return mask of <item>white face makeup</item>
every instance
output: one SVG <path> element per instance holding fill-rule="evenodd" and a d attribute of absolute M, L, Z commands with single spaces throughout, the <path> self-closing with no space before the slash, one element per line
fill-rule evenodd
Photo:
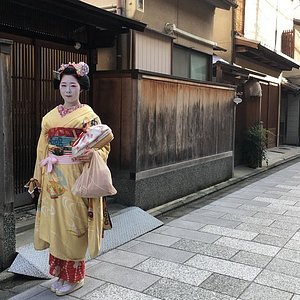
<path fill-rule="evenodd" d="M 75 105 L 79 104 L 80 86 L 78 82 L 74 76 L 70 75 L 63 75 L 62 79 L 59 86 L 60 93 L 64 101 L 64 106 L 67 107 L 75 106 Z"/>

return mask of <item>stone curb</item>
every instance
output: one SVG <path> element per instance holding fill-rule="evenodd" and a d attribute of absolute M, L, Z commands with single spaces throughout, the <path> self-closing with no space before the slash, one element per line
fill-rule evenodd
<path fill-rule="evenodd" d="M 300 154 L 299 154 L 286 158 L 284 158 L 266 167 L 261 167 L 263 168 L 252 170 L 254 171 L 242 177 L 231 178 L 228 180 L 207 188 L 199 191 L 177 199 L 156 207 L 151 209 L 147 210 L 148 213 L 155 217 L 160 216 L 167 212 L 180 207 L 198 200 L 206 196 L 230 186 L 245 180 L 256 175 L 263 173 L 271 169 L 288 162 L 296 159 L 300 158 Z"/>

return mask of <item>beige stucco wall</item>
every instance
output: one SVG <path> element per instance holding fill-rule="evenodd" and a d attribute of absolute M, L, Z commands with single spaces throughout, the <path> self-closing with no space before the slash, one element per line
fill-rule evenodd
<path fill-rule="evenodd" d="M 160 33 L 165 33 L 165 24 L 170 23 L 175 24 L 177 28 L 207 40 L 213 41 L 213 26 L 215 7 L 209 4 L 205 1 L 193 0 L 144 0 L 144 14 L 140 21 L 147 24 L 147 28 L 149 28 Z M 213 46 L 204 44 L 182 35 L 174 34 L 173 42 L 186 47 L 212 55 L 213 53 Z M 98 51 L 98 69 L 106 69 L 112 67 L 112 59 L 113 49 L 110 50 Z M 118 1 L 116 0 L 81 0 L 84 2 L 100 7 L 112 5 L 116 5 Z"/>
<path fill-rule="evenodd" d="M 148 27 L 159 32 L 164 32 L 165 23 L 174 23 L 176 27 L 183 30 L 198 36 L 209 40 L 213 40 L 213 29 L 214 7 L 208 4 L 204 1 L 192 0 L 145 0 L 145 10 L 142 22 L 146 23 Z M 212 47 L 206 46 L 190 39 L 175 35 L 174 43 L 175 43 L 201 51 L 212 54 Z"/>
<path fill-rule="evenodd" d="M 213 40 L 217 42 L 218 46 L 227 50 L 226 52 L 222 51 L 215 51 L 215 54 L 219 56 L 223 59 L 230 63 L 232 62 L 232 34 L 233 30 L 232 27 L 233 25 L 232 20 L 232 16 L 233 12 L 232 9 L 228 10 L 215 9 L 215 14 L 213 32 Z"/>
<path fill-rule="evenodd" d="M 206 1 L 192 0 L 144 0 L 144 14 L 140 20 L 142 22 L 146 23 L 148 27 L 164 34 L 164 28 L 166 23 L 174 23 L 178 28 L 206 39 L 213 40 L 213 23 L 215 6 L 209 5 Z M 208 46 L 187 38 L 181 36 L 175 35 L 174 43 L 201 51 L 209 54 L 213 54 L 212 46 Z M 116 5 L 118 1 L 116 0 L 80 0 L 82 1 L 95 6 L 100 7 Z M 119 3 L 126 3 L 124 0 Z"/>

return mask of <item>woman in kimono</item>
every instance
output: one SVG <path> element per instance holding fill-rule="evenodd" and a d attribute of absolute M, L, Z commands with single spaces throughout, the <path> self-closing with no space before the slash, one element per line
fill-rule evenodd
<path fill-rule="evenodd" d="M 41 132 L 37 148 L 37 159 L 34 174 L 34 178 L 40 187 L 40 193 L 37 208 L 34 236 L 34 246 L 37 251 L 49 248 L 49 256 L 50 274 L 58 278 L 51 286 L 51 290 L 60 296 L 68 294 L 83 286 L 85 273 L 85 257 L 88 248 L 91 257 L 99 256 L 103 224 L 102 198 L 92 200 L 93 215 L 88 214 L 91 208 L 89 200 L 73 195 L 71 191 L 72 186 L 83 170 L 83 165 L 91 160 L 94 149 L 87 149 L 85 153 L 75 158 L 72 157 L 71 146 L 73 142 L 82 131 L 84 126 L 100 124 L 100 120 L 89 105 L 80 103 L 79 97 L 82 90 L 88 90 L 90 85 L 88 75 L 88 65 L 81 62 L 77 64 L 73 63 L 61 65 L 54 80 L 54 87 L 59 89 L 64 103 L 56 107 L 44 116 L 42 120 Z M 106 146 L 100 149 L 96 149 L 106 162 L 110 148 L 108 143 Z"/>

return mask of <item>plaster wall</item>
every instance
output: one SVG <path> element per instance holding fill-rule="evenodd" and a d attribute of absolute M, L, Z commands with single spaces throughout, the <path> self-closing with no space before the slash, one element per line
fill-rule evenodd
<path fill-rule="evenodd" d="M 223 59 L 230 63 L 232 62 L 232 37 L 233 33 L 232 16 L 233 12 L 232 9 L 228 10 L 224 10 L 216 8 L 215 12 L 213 32 L 213 40 L 217 42 L 218 46 L 222 48 L 226 49 L 226 51 L 219 51 L 215 53 Z"/>
<path fill-rule="evenodd" d="M 294 1 L 288 0 L 255 0 L 257 1 L 250 0 L 246 0 L 245 7 L 245 12 L 244 34 L 246 38 L 255 40 L 259 41 L 264 45 L 272 49 L 276 49 L 277 51 L 281 51 L 281 35 L 284 30 L 289 30 L 293 28 L 293 24 L 294 8 L 295 4 Z"/>
<path fill-rule="evenodd" d="M 213 40 L 213 23 L 215 7 L 206 3 L 205 1 L 189 0 L 153 0 L 149 1 L 145 1 L 145 11 L 142 22 L 146 23 L 148 27 L 164 34 L 164 28 L 166 23 L 173 23 L 178 28 L 208 40 Z M 212 47 L 205 46 L 191 39 L 176 35 L 175 36 L 174 43 L 178 44 L 211 54 L 213 53 Z"/>

